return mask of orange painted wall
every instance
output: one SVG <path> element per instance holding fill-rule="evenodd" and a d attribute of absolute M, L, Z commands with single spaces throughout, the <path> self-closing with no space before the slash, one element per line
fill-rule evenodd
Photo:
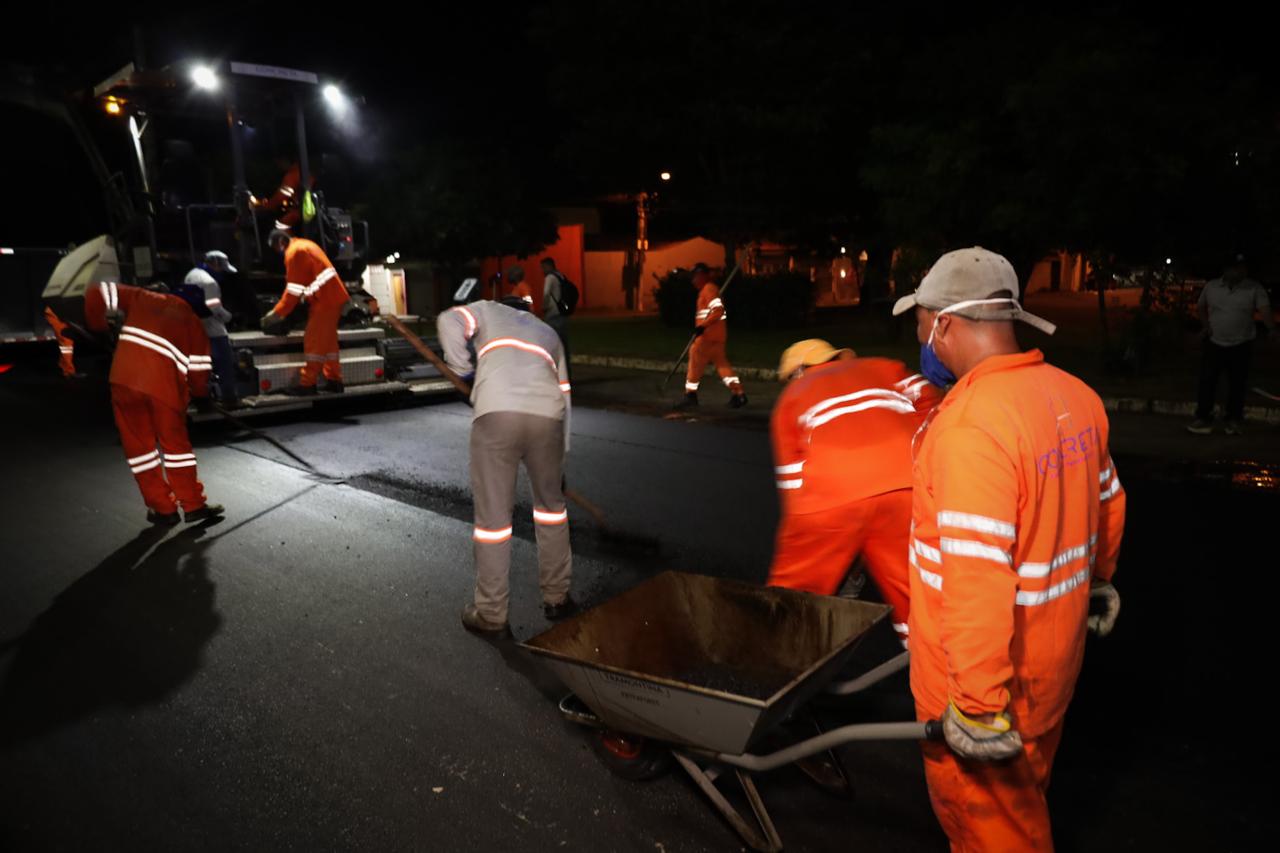
<path fill-rule="evenodd" d="M 541 258 L 550 257 L 555 260 L 558 270 L 578 286 L 580 295 L 578 311 L 591 305 L 589 291 L 584 282 L 584 226 L 580 224 L 558 226 L 558 240 L 540 252 L 528 258 L 518 258 L 511 256 L 485 259 L 481 265 L 482 298 L 494 298 L 488 283 L 492 275 L 500 271 L 504 274 L 501 296 L 509 294 L 512 290 L 505 280 L 505 271 L 514 264 L 521 265 L 531 289 L 534 301 L 534 312 L 540 316 L 542 312 L 543 277 L 540 265 Z"/>

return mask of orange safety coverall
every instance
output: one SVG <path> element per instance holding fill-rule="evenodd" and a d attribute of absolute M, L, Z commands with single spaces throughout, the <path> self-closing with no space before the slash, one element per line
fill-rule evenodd
<path fill-rule="evenodd" d="M 908 547 L 911 517 L 911 440 L 926 415 L 938 403 L 939 392 L 918 374 L 911 375 L 903 363 L 885 358 L 853 358 L 808 367 L 800 377 L 791 381 L 778 399 L 771 418 L 772 445 L 782 513 L 768 584 L 828 595 L 835 593 L 854 559 L 861 555 L 875 584 L 893 610 L 892 626 L 906 644 L 909 612 Z"/>
<path fill-rule="evenodd" d="M 298 192 L 301 185 L 300 164 L 294 163 L 285 173 L 277 190 L 260 205 L 263 210 L 277 213 L 276 226 L 288 230 L 297 224 L 301 217 L 301 199 Z M 310 175 L 309 185 L 314 188 L 315 180 L 314 175 Z"/>
<path fill-rule="evenodd" d="M 698 295 L 695 319 L 696 327 L 705 330 L 694 342 L 691 348 L 685 386 L 686 392 L 697 392 L 703 374 L 708 364 L 714 364 L 720 377 L 734 395 L 743 393 L 740 382 L 726 356 L 727 326 L 725 309 L 719 295 L 719 286 L 709 282 L 703 286 Z"/>
<path fill-rule="evenodd" d="M 59 352 L 59 367 L 63 375 L 68 377 L 75 375 L 74 359 L 74 343 L 72 339 L 65 335 L 65 329 L 69 327 L 58 318 L 51 308 L 46 306 L 44 310 L 44 317 L 53 331 L 57 341 Z"/>
<path fill-rule="evenodd" d="M 986 764 L 959 757 L 940 742 L 924 745 L 925 771 L 934 810 L 956 851 L 1051 850 L 1052 842 L 1045 793 L 1067 706 L 1082 663 L 1091 580 L 1109 580 L 1115 569 L 1124 524 L 1125 496 L 1109 453 L 1109 425 L 1100 400 L 1083 382 L 1045 363 L 1039 351 L 989 357 L 961 378 L 926 423 L 915 443 L 911 591 L 911 685 L 920 719 L 937 719 L 951 702 L 970 717 L 1007 710 L 1026 747 L 1023 755 L 1007 763 Z"/>
<path fill-rule="evenodd" d="M 119 334 L 109 377 L 114 413 L 124 452 L 148 508 L 162 514 L 172 514 L 179 505 L 186 513 L 206 505 L 203 487 L 197 476 L 197 463 L 187 431 L 186 412 L 191 396 L 206 397 L 212 367 L 209 342 L 200 320 L 182 298 L 109 282 L 89 285 L 85 295 L 85 316 L 90 329 L 106 331 L 106 311 L 115 309 L 126 315 Z"/>
<path fill-rule="evenodd" d="M 286 290 L 272 311 L 277 315 L 286 318 L 302 300 L 307 302 L 309 311 L 304 336 L 304 365 L 301 371 L 301 385 L 306 387 L 316 386 L 322 368 L 325 379 L 332 382 L 342 382 L 342 376 L 339 358 L 338 325 L 342 311 L 349 299 L 345 286 L 333 265 L 320 247 L 312 241 L 293 237 L 286 248 L 284 256 L 286 280 Z"/>
<path fill-rule="evenodd" d="M 532 307 L 534 303 L 533 291 L 530 284 L 526 281 L 522 281 L 513 286 L 512 295 L 521 299 Z"/>

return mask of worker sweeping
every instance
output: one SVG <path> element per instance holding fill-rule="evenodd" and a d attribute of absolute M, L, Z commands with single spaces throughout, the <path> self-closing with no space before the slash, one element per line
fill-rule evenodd
<path fill-rule="evenodd" d="M 714 364 L 720 377 L 731 393 L 729 407 L 739 408 L 748 404 L 745 392 L 726 355 L 727 329 L 727 315 L 719 293 L 719 288 L 711 279 L 708 267 L 702 263 L 696 263 L 692 270 L 692 284 L 698 291 L 694 333 L 695 339 L 690 350 L 684 399 L 675 407 L 680 410 L 699 406 L 698 394 L 701 378 L 708 364 Z"/>
<path fill-rule="evenodd" d="M 782 513 L 768 584 L 826 595 L 835 594 L 854 560 L 860 556 L 885 601 L 892 606 L 892 625 L 905 647 L 908 636 L 909 590 L 907 557 L 911 517 L 911 439 L 939 398 L 937 390 L 919 374 L 911 374 L 903 363 L 886 358 L 859 358 L 851 349 L 837 349 L 824 340 L 810 338 L 786 348 L 779 364 L 779 379 L 788 383 L 775 405 L 771 420 L 773 455 Z"/>
<path fill-rule="evenodd" d="M 69 326 L 61 320 L 50 307 L 46 306 L 44 310 L 44 316 L 55 336 L 57 342 L 59 353 L 58 365 L 63 377 L 69 379 L 81 377 L 76 371 L 74 363 L 74 341 L 65 333 Z"/>
<path fill-rule="evenodd" d="M 109 282 L 90 284 L 85 293 L 85 317 L 90 330 L 114 332 L 116 344 L 109 377 L 113 409 L 123 449 L 148 509 L 147 520 L 155 525 L 174 525 L 185 519 L 187 523 L 221 516 L 224 507 L 208 503 L 197 473 L 197 461 L 187 432 L 186 411 L 193 396 L 208 406 L 209 380 L 212 368 L 208 339 L 201 324 L 186 302 L 173 295 Z"/>
<path fill-rule="evenodd" d="M 308 305 L 308 318 L 303 340 L 304 358 L 299 385 L 288 389 L 287 394 L 298 396 L 313 396 L 318 393 L 317 385 L 322 372 L 326 381 L 325 392 L 343 393 L 344 386 L 339 355 L 338 325 L 349 298 L 346 288 L 325 252 L 315 243 L 307 239 L 292 237 L 285 231 L 273 229 L 268 238 L 270 246 L 284 257 L 286 284 L 285 292 L 270 312 L 261 319 L 262 328 L 269 333 L 303 301 Z"/>
<path fill-rule="evenodd" d="M 922 429 L 914 450 L 913 531 L 911 546 L 910 680 L 920 720 L 942 719 L 946 743 L 923 744 L 926 778 L 934 810 L 955 851 L 1051 850 L 1053 846 L 1045 794 L 1065 715 L 1082 662 L 1086 629 L 1104 635 L 1113 627 L 1121 601 L 1110 581 L 1115 570 L 1124 523 L 1125 496 L 1109 452 L 1109 425 L 1099 397 L 1080 380 L 1047 364 L 1039 350 L 1021 351 L 1013 326 L 1015 319 L 1052 333 L 1053 325 L 1021 309 L 1017 275 L 1005 257 L 977 247 L 944 254 L 923 279 L 917 291 L 899 300 L 893 314 L 915 308 L 923 374 L 937 386 L 955 385 Z M 1091 598 L 1102 611 L 1090 616 Z"/>
<path fill-rule="evenodd" d="M 518 469 L 523 462 L 531 487 L 539 566 L 539 580 L 546 617 L 555 620 L 571 614 L 576 607 L 569 593 L 572 567 L 567 509 L 563 490 L 563 461 L 569 442 L 570 387 L 564 354 L 555 331 L 529 312 L 528 304 L 518 297 L 505 297 L 501 302 L 481 301 L 443 311 L 437 319 L 438 336 L 449 368 L 472 383 L 473 422 L 470 443 L 470 471 L 475 517 L 473 536 L 477 580 L 473 602 L 462 609 L 462 623 L 469 631 L 498 636 L 507 636 L 512 517 Z"/>

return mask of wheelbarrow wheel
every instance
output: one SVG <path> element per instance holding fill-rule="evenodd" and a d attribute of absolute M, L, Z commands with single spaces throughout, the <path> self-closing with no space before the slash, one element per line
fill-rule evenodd
<path fill-rule="evenodd" d="M 643 781 L 653 779 L 663 774 L 670 768 L 672 761 L 669 749 L 645 738 L 605 729 L 594 732 L 593 743 L 596 753 L 607 767 L 617 776 L 632 781 Z"/>

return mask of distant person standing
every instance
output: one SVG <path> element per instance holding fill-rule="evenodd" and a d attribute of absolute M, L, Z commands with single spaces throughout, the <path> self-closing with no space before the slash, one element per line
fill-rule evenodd
<path fill-rule="evenodd" d="M 544 275 L 543 306 L 543 320 L 555 330 L 561 341 L 564 350 L 566 365 L 570 359 L 570 350 L 568 338 L 568 330 L 569 316 L 574 306 L 570 304 L 568 292 L 572 285 L 568 284 L 566 277 L 558 270 L 555 260 L 549 256 L 541 260 L 541 268 Z"/>
<path fill-rule="evenodd" d="M 507 279 L 512 288 L 511 295 L 521 300 L 532 310 L 533 303 L 532 290 L 525 278 L 523 267 L 515 265 L 507 269 Z"/>
<path fill-rule="evenodd" d="M 1244 400 L 1248 374 L 1256 333 L 1255 310 L 1266 327 L 1269 339 L 1275 337 L 1275 327 L 1268 295 L 1260 283 L 1248 277 L 1244 255 L 1237 255 L 1228 263 L 1221 277 L 1207 283 L 1200 294 L 1197 308 L 1199 317 L 1205 327 L 1196 418 L 1187 428 L 1189 432 L 1206 435 L 1213 432 L 1213 417 L 1219 374 L 1227 372 L 1227 403 L 1225 413 L 1225 433 L 1237 436 L 1242 430 Z"/>

